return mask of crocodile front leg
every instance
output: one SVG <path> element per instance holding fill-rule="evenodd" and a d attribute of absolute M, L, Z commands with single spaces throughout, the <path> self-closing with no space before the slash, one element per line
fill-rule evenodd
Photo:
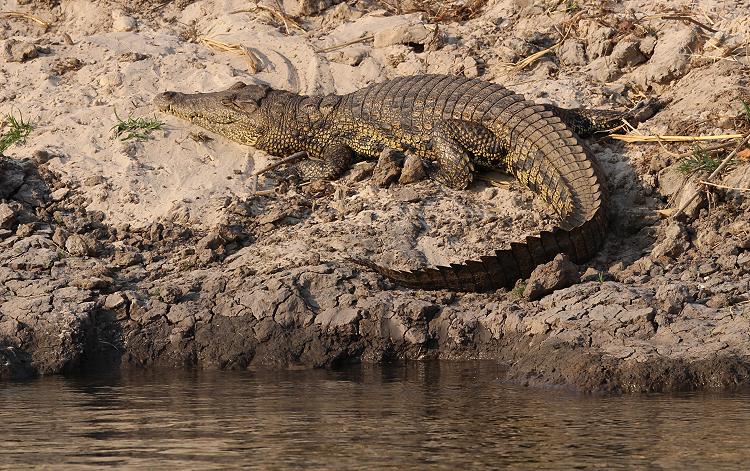
<path fill-rule="evenodd" d="M 436 163 L 436 168 L 433 174 L 432 178 L 454 189 L 464 189 L 472 182 L 475 162 L 506 170 L 502 159 L 505 153 L 504 147 L 493 132 L 481 125 L 475 123 L 459 120 L 443 120 L 433 127 L 431 139 L 431 148 L 428 152 Z"/>
<path fill-rule="evenodd" d="M 323 151 L 319 159 L 309 159 L 301 162 L 294 166 L 296 173 L 304 180 L 332 180 L 339 177 L 350 167 L 353 155 L 351 148 L 344 144 L 336 143 L 327 146 Z"/>

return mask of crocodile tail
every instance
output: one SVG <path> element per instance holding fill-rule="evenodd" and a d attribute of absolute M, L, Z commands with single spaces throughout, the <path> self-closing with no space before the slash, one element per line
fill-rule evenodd
<path fill-rule="evenodd" d="M 567 150 L 563 152 L 556 169 L 567 170 L 572 174 L 572 183 L 566 191 L 565 199 L 571 202 L 569 209 L 563 212 L 560 226 L 550 231 L 543 231 L 537 236 L 529 236 L 522 242 L 511 243 L 509 249 L 495 251 L 494 255 L 485 256 L 462 263 L 408 271 L 390 269 L 365 260 L 351 260 L 378 273 L 399 285 L 416 289 L 444 289 L 467 292 L 484 292 L 504 288 L 512 288 L 518 280 L 528 278 L 537 266 L 551 261 L 557 254 L 566 253 L 574 263 L 581 264 L 593 258 L 602 246 L 607 232 L 606 204 L 607 196 L 603 187 L 603 176 L 597 164 L 589 157 L 569 165 L 565 162 L 567 155 L 591 156 L 574 138 Z M 520 159 L 515 165 L 538 168 L 542 165 L 550 166 L 549 160 L 543 164 L 527 165 Z M 538 185 L 528 184 L 540 193 Z"/>
<path fill-rule="evenodd" d="M 518 280 L 528 278 L 536 266 L 548 262 L 561 253 L 567 254 L 575 263 L 582 263 L 592 258 L 601 247 L 605 239 L 607 223 L 604 210 L 600 209 L 589 221 L 571 230 L 556 228 L 551 231 L 543 231 L 537 236 L 528 236 L 525 242 L 513 242 L 509 249 L 497 250 L 494 255 L 481 257 L 477 260 L 470 260 L 463 263 L 408 271 L 394 270 L 363 259 L 350 259 L 350 261 L 376 272 L 401 286 L 418 289 L 444 289 L 467 292 L 480 292 L 493 291 L 500 288 L 512 288 Z"/>

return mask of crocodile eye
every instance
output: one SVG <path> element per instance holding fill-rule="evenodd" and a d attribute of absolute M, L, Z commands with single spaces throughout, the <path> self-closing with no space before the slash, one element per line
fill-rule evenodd
<path fill-rule="evenodd" d="M 230 87 L 229 86 L 229 90 L 238 90 L 246 87 L 248 85 L 243 82 L 240 82 L 238 81 Z"/>
<path fill-rule="evenodd" d="M 258 105 L 252 100 L 236 99 L 239 97 L 226 97 L 221 100 L 222 105 L 232 110 L 233 110 L 245 113 L 253 113 L 258 109 Z"/>

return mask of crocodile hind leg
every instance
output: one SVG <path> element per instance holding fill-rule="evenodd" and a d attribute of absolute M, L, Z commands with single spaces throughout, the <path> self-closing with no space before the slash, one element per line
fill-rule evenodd
<path fill-rule="evenodd" d="M 491 165 L 496 168 L 502 168 L 502 158 L 505 152 L 503 146 L 492 131 L 479 124 L 458 120 L 445 120 L 440 122 L 432 129 L 430 157 L 436 162 L 436 168 L 431 176 L 436 180 L 454 189 L 464 189 L 472 182 L 474 174 L 474 162 Z"/>
<path fill-rule="evenodd" d="M 310 159 L 302 161 L 293 167 L 297 175 L 304 180 L 332 180 L 339 177 L 350 167 L 353 155 L 353 151 L 347 146 L 343 144 L 334 144 L 326 147 L 322 153 L 319 159 Z"/>

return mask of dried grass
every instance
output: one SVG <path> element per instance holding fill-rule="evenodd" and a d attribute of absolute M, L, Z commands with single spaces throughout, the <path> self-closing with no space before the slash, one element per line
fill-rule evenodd
<path fill-rule="evenodd" d="M 630 143 L 643 142 L 690 142 L 735 139 L 740 139 L 745 136 L 742 134 L 732 134 L 714 135 L 698 136 L 648 135 L 624 134 L 612 134 L 607 137 L 614 139 Z"/>
<path fill-rule="evenodd" d="M 379 3 L 383 5 L 386 10 L 398 15 L 421 12 L 425 14 L 431 22 L 444 22 L 467 21 L 477 17 L 486 5 L 488 0 L 467 0 L 463 2 L 451 0 L 445 2 L 424 0 L 413 0 L 405 7 L 400 0 L 386 1 L 381 0 Z"/>
<path fill-rule="evenodd" d="M 356 44 L 375 39 L 373 35 L 366 35 L 357 39 L 340 44 L 328 47 L 315 50 L 316 53 L 324 53 L 331 52 L 337 50 Z"/>
<path fill-rule="evenodd" d="M 709 26 L 704 23 L 697 20 L 690 14 L 660 14 L 648 16 L 642 19 L 655 19 L 670 20 L 683 21 L 691 23 L 696 25 L 703 29 L 712 33 L 718 32 L 719 31 Z M 709 17 L 706 18 L 711 21 Z"/>
<path fill-rule="evenodd" d="M 543 50 L 537 52 L 513 64 L 513 68 L 517 70 L 521 70 L 525 68 L 534 63 L 542 57 L 548 54 L 553 52 L 561 46 L 566 38 L 564 36 L 561 40 L 552 46 Z"/>
<path fill-rule="evenodd" d="M 298 152 L 289 156 L 271 164 L 270 164 L 263 168 L 254 171 L 250 176 L 256 177 L 275 169 L 283 165 L 296 162 L 305 158 L 306 154 L 305 152 Z"/>
<path fill-rule="evenodd" d="M 36 23 L 42 26 L 45 30 L 50 27 L 52 23 L 46 21 L 33 15 L 27 13 L 15 11 L 5 11 L 0 13 L 0 18 L 9 18 L 14 17 L 26 19 Z"/>
<path fill-rule="evenodd" d="M 241 55 L 245 57 L 249 65 L 249 69 L 251 73 L 256 73 L 262 70 L 262 63 L 256 54 L 243 45 L 236 43 L 228 43 L 204 36 L 199 38 L 199 42 L 200 42 L 215 50 Z"/>
<path fill-rule="evenodd" d="M 262 11 L 271 15 L 271 17 L 283 24 L 285 31 L 287 35 L 291 34 L 290 26 L 303 32 L 305 32 L 305 30 L 295 18 L 287 14 L 278 0 L 274 0 L 275 4 L 274 6 L 268 6 L 260 4 L 256 2 L 252 8 L 232 11 L 231 14 L 242 13 L 255 13 Z"/>
<path fill-rule="evenodd" d="M 709 186 L 721 189 L 737 191 L 744 192 L 750 191 L 750 188 L 733 187 L 731 186 L 723 185 L 706 181 L 702 180 L 699 180 L 698 183 L 708 186 Z"/>

